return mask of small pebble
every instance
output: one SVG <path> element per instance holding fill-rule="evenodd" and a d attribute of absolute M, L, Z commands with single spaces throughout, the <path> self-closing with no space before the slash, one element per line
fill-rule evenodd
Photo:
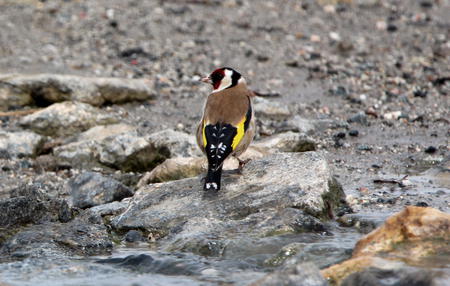
<path fill-rule="evenodd" d="M 359 145 L 358 145 L 357 149 L 361 151 L 371 151 L 373 148 L 371 146 L 363 144 Z"/>
<path fill-rule="evenodd" d="M 433 146 L 431 146 L 427 147 L 424 151 L 426 153 L 431 154 L 436 152 L 437 150 L 437 148 Z"/>

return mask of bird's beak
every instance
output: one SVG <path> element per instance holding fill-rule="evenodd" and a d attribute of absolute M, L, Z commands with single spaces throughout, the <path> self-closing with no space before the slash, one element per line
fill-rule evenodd
<path fill-rule="evenodd" d="M 205 77 L 200 80 L 205 83 L 210 83 L 211 85 L 212 82 L 210 78 L 211 77 Z"/>

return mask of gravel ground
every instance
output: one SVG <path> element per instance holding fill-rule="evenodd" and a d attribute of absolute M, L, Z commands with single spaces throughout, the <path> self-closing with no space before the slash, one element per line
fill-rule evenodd
<path fill-rule="evenodd" d="M 206 0 L 134 1 L 130 0 L 68 1 L 0 0 L 0 73 L 50 73 L 151 79 L 159 95 L 158 100 L 103 107 L 106 111 L 135 126 L 145 135 L 168 127 L 192 133 L 209 87 L 200 84 L 197 79 L 219 66 L 232 66 L 245 76 L 253 89 L 264 94 L 280 95 L 269 100 L 287 105 L 292 113 L 311 120 L 330 120 L 337 128 L 316 128 L 312 136 L 320 142 L 318 149 L 325 153 L 356 211 L 371 212 L 376 211 L 392 213 L 409 204 L 429 205 L 445 211 L 450 209 L 449 179 L 450 133 L 450 4 L 448 0 L 394 1 L 377 0 L 333 1 L 222 1 Z M 10 172 L 2 177 L 2 185 L 6 190 L 26 179 L 37 176 L 32 160 L 24 159 L 13 162 L 2 160 L 3 170 Z M 293 127 L 281 120 L 269 128 L 261 123 L 259 138 Z M 2 128 L 16 130 L 18 117 L 0 117 Z M 41 176 L 52 177 L 55 184 L 71 175 L 69 170 Z M 443 182 L 428 178 L 423 174 L 444 174 Z M 388 179 L 394 182 L 373 182 L 377 179 Z M 435 166 L 437 171 L 422 172 Z"/>

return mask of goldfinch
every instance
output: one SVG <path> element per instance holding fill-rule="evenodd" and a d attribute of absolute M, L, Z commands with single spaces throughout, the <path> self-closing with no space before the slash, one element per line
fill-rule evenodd
<path fill-rule="evenodd" d="M 203 116 L 198 126 L 196 134 L 197 142 L 203 153 L 207 156 L 208 164 L 208 169 L 204 185 L 204 191 L 215 190 L 220 190 L 221 184 L 221 176 L 224 160 L 230 156 L 234 156 L 240 161 L 237 157 L 246 150 L 253 139 L 255 132 L 255 121 L 253 112 L 251 99 L 254 94 L 247 87 L 245 80 L 240 73 L 229 67 L 224 67 L 215 70 L 209 76 L 202 79 L 203 82 L 210 83 L 213 88 L 212 93 L 207 97 L 203 112 Z"/>

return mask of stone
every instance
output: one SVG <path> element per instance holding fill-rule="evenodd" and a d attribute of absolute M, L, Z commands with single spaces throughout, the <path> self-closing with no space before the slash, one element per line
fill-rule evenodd
<path fill-rule="evenodd" d="M 349 123 L 358 123 L 365 126 L 368 126 L 369 124 L 367 115 L 363 112 L 361 111 L 354 115 L 349 117 L 347 120 Z"/>
<path fill-rule="evenodd" d="M 434 285 L 440 285 L 433 282 L 433 273 L 423 269 L 406 269 L 402 268 L 398 269 L 384 269 L 372 267 L 367 268 L 367 269 L 351 274 L 342 282 L 341 286 L 365 285 L 372 286 L 384 285 L 409 286 Z"/>
<path fill-rule="evenodd" d="M 55 103 L 65 101 L 74 101 L 86 103 L 95 106 L 100 106 L 106 104 L 110 104 L 123 103 L 131 101 L 151 99 L 155 97 L 155 92 L 150 81 L 145 79 L 96 78 L 70 75 L 43 74 L 31 75 L 9 74 L 11 75 L 0 75 L 0 109 L 7 109 L 11 107 L 23 106 L 32 104 L 40 106 L 45 106 Z"/>
<path fill-rule="evenodd" d="M 101 164 L 127 172 L 130 171 L 144 171 L 152 169 L 171 155 L 168 145 L 162 143 L 157 145 L 151 143 L 150 141 L 134 132 L 129 132 L 125 133 L 122 133 L 116 136 L 109 137 L 95 145 L 96 153 L 98 156 L 98 160 Z"/>
<path fill-rule="evenodd" d="M 393 276 L 392 281 L 396 277 L 403 277 L 402 271 L 410 269 L 411 267 L 419 264 L 422 259 L 430 259 L 442 257 L 449 254 L 450 230 L 450 214 L 444 213 L 436 209 L 425 207 L 408 206 L 400 212 L 393 215 L 386 220 L 384 224 L 362 238 L 357 243 L 353 251 L 352 258 L 341 263 L 332 266 L 322 270 L 322 274 L 330 281 L 339 285 L 349 276 L 349 281 L 361 280 L 360 276 L 365 273 L 373 276 L 369 267 L 391 270 L 396 270 L 388 274 Z M 383 285 L 378 282 L 374 284 L 360 284 L 363 285 Z M 431 277 L 438 277 L 432 272 L 430 272 Z M 350 275 L 358 272 L 362 272 L 351 277 Z M 450 278 L 450 273 L 445 274 Z M 373 278 L 369 277 L 367 281 Z M 381 280 L 380 276 L 377 279 Z"/>
<path fill-rule="evenodd" d="M 122 200 L 122 199 L 133 195 L 133 191 L 129 188 L 116 180 L 94 172 L 84 172 L 79 175 L 69 180 L 67 184 L 68 192 L 71 196 L 73 206 L 82 209 Z"/>
<path fill-rule="evenodd" d="M 202 157 L 192 157 L 188 158 L 178 157 L 176 158 L 171 158 L 167 159 L 162 163 L 155 167 L 152 171 L 148 172 L 142 177 L 137 185 L 138 188 L 142 187 L 150 183 L 155 183 L 181 179 L 196 176 L 200 174 L 204 171 L 203 164 L 206 163 L 206 159 Z"/>
<path fill-rule="evenodd" d="M 322 277 L 318 268 L 312 263 L 300 263 L 296 264 L 289 264 L 281 268 L 276 270 L 272 273 L 268 274 L 262 278 L 250 284 L 250 286 L 276 286 L 280 285 L 293 286 L 327 286 L 328 284 L 326 280 Z"/>
<path fill-rule="evenodd" d="M 66 222 L 73 218 L 72 217 L 71 211 L 66 201 L 56 198 L 51 197 L 47 192 L 44 187 L 38 183 L 34 184 L 27 184 L 25 183 L 10 191 L 10 198 L 0 199 L 0 227 L 6 227 L 12 229 L 25 225 L 49 221 L 57 221 Z"/>
<path fill-rule="evenodd" d="M 289 132 L 282 133 L 271 136 L 258 142 L 253 143 L 253 147 L 263 149 L 273 150 L 277 152 L 297 152 L 316 151 L 316 142 L 311 138 L 302 133 L 298 133 L 289 131 Z"/>
<path fill-rule="evenodd" d="M 259 97 L 255 97 L 253 103 L 253 107 L 256 117 L 264 117 L 277 120 L 281 119 L 285 119 L 291 116 L 292 114 L 287 105 L 281 103 L 276 101 L 271 101 L 267 99 Z"/>
<path fill-rule="evenodd" d="M 171 158 L 178 157 L 191 157 L 203 155 L 197 145 L 195 137 L 184 132 L 168 129 L 151 134 L 146 138 L 156 149 L 168 149 Z"/>
<path fill-rule="evenodd" d="M 334 209 L 345 203 L 343 190 L 330 174 L 330 170 L 324 158 L 315 152 L 306 152 L 302 153 L 279 153 L 251 161 L 246 164 L 240 176 L 225 172 L 223 176 L 223 189 L 215 194 L 203 192 L 200 177 L 150 185 L 140 188 L 135 194 L 125 212 L 112 218 L 111 226 L 118 231 L 134 229 L 145 230 L 152 236 L 165 242 L 168 250 L 190 251 L 204 255 L 218 255 L 222 246 L 219 240 L 211 240 L 207 237 L 223 237 L 236 232 L 262 237 L 285 233 L 303 231 L 309 227 L 296 224 L 296 217 L 300 218 L 305 213 L 325 220 Z M 291 212 L 296 209 L 295 215 Z M 313 222 L 310 227 L 315 227 Z"/>
<path fill-rule="evenodd" d="M 0 76 L 0 110 L 7 110 L 11 108 L 16 108 L 21 106 L 25 106 L 33 103 L 33 99 L 29 93 L 23 91 L 19 88 L 8 84 L 3 81 L 9 77 L 5 76 Z"/>
<path fill-rule="evenodd" d="M 0 257 L 8 257 L 15 260 L 30 257 L 55 257 L 79 255 L 105 255 L 111 253 L 113 245 L 108 233 L 107 229 L 104 225 L 87 223 L 78 220 L 74 220 L 68 223 L 47 223 L 30 226 L 23 229 L 3 243 L 0 249 Z"/>
<path fill-rule="evenodd" d="M 444 213 L 435 209 L 409 206 L 402 211 L 388 218 L 383 225 L 370 233 L 358 241 L 353 252 L 353 257 L 365 255 L 372 255 L 383 252 L 388 252 L 397 256 L 403 256 L 412 260 L 438 252 L 439 243 L 433 243 L 434 239 L 449 243 L 450 239 L 450 214 Z M 396 246 L 400 243 L 408 244 L 408 247 L 400 249 Z"/>
<path fill-rule="evenodd" d="M 294 127 L 294 130 L 298 132 L 306 134 L 310 134 L 314 133 L 315 129 L 316 129 L 314 120 L 308 120 L 310 119 L 303 118 L 297 115 L 296 115 L 289 119 L 286 125 Z"/>
<path fill-rule="evenodd" d="M 24 117 L 20 121 L 20 125 L 25 128 L 28 128 L 40 134 L 55 137 L 75 135 L 92 127 L 98 125 L 103 125 L 115 123 L 119 121 L 107 113 L 99 109 L 84 103 L 76 102 L 64 102 L 60 103 L 56 103 L 44 109 Z"/>
<path fill-rule="evenodd" d="M 43 136 L 28 131 L 12 132 L 7 132 L 0 130 L 0 158 L 35 157 L 39 152 L 44 144 L 46 140 Z"/>
<path fill-rule="evenodd" d="M 152 171 L 145 173 L 143 177 L 139 181 L 137 185 L 138 188 L 142 187 L 150 183 L 155 183 L 181 179 L 184 178 L 194 177 L 207 171 L 207 161 L 206 156 L 202 157 L 178 157 L 166 159 L 164 162 L 155 167 Z M 244 153 L 239 156 L 240 160 L 247 161 L 257 159 L 269 154 L 269 150 L 265 148 L 261 148 L 250 146 Z M 239 166 L 239 161 L 234 157 L 229 157 L 224 163 L 223 170 L 236 170 Z"/>
<path fill-rule="evenodd" d="M 182 132 L 170 130 L 166 130 L 154 133 L 146 137 L 139 135 L 134 127 L 123 124 L 112 124 L 114 125 L 96 126 L 82 133 L 77 137 L 77 141 L 55 148 L 54 153 L 56 157 L 68 162 L 75 167 L 89 169 L 89 168 L 106 166 L 115 169 L 119 169 L 123 171 L 137 171 L 139 172 L 151 170 L 166 159 L 172 157 L 188 157 L 202 154 L 196 144 L 194 137 Z"/>
<path fill-rule="evenodd" d="M 121 123 L 116 124 L 102 125 L 95 126 L 79 134 L 76 140 L 77 142 L 90 141 L 100 141 L 109 137 L 120 134 L 128 132 L 135 131 L 136 129 L 135 127 L 127 124 Z"/>
<path fill-rule="evenodd" d="M 136 128 L 130 125 L 119 123 L 117 124 L 103 125 L 95 126 L 78 135 L 75 141 L 55 148 L 54 150 L 54 154 L 59 160 L 67 163 L 74 167 L 81 168 L 86 168 L 99 167 L 102 165 L 98 161 L 98 152 L 100 143 L 105 140 L 108 141 L 113 137 L 123 133 L 135 132 Z"/>
<path fill-rule="evenodd" d="M 95 262 L 102 264 L 109 264 L 113 265 L 127 269 L 131 271 L 135 271 L 139 273 L 155 273 L 167 275 L 192 275 L 199 274 L 203 265 L 198 263 L 192 263 L 171 258 L 156 259 L 151 256 L 147 254 L 139 254 L 135 255 L 131 255 L 121 258 L 110 258 L 98 260 Z"/>
<path fill-rule="evenodd" d="M 43 203 L 37 201 L 26 197 L 19 197 L 4 199 L 0 200 L 0 227 L 5 227 L 21 225 L 37 222 L 41 217 L 45 215 L 45 208 Z"/>

